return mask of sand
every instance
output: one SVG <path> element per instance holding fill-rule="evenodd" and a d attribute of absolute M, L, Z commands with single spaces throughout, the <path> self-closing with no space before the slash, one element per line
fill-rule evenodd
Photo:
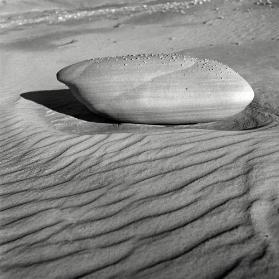
<path fill-rule="evenodd" d="M 46 21 L 40 24 L 5 25 L 0 31 L 0 133 L 1 235 L 1 278 L 245 278 L 278 278 L 278 236 L 279 128 L 278 124 L 279 104 L 278 80 L 279 76 L 279 3 L 273 0 L 273 5 L 255 5 L 254 1 L 221 1 L 217 0 L 175 11 L 171 9 L 114 14 L 107 17 L 93 17 L 50 24 Z M 255 93 L 255 99 L 243 113 L 222 121 L 200 124 L 171 126 L 111 123 L 91 113 L 72 96 L 69 90 L 56 80 L 56 72 L 65 66 L 90 58 L 153 52 L 176 52 L 195 57 L 214 59 L 234 69 L 250 83 Z M 29 11 L 27 6 L 19 7 L 17 12 L 7 1 L 4 13 L 18 17 L 20 11 Z M 40 16 L 49 4 L 46 0 L 36 11 Z M 63 8 L 62 1 L 51 1 L 55 7 Z M 70 3 L 66 9 L 75 9 Z"/>

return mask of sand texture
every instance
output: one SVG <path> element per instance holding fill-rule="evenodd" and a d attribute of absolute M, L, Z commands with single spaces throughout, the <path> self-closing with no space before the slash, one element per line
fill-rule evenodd
<path fill-rule="evenodd" d="M 54 23 L 31 24 L 3 27 L 0 31 L 0 190 L 0 224 L 1 278 L 15 279 L 60 278 L 201 278 L 205 279 L 230 278 L 278 278 L 279 270 L 279 120 L 279 15 L 278 1 L 271 5 L 255 5 L 253 1 L 221 1 L 217 0 L 180 10 L 148 10 L 135 13 Z M 152 125 L 114 122 L 93 114 L 82 104 L 75 99 L 68 88 L 56 80 L 56 73 L 62 68 L 86 59 L 142 53 L 174 53 L 219 61 L 238 72 L 253 88 L 256 97 L 244 111 L 220 121 L 187 125 Z"/>

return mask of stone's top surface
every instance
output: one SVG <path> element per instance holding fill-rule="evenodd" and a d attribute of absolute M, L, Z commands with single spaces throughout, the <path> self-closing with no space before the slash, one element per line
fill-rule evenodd
<path fill-rule="evenodd" d="M 200 122 L 209 122 L 231 116 L 241 111 L 252 101 L 254 94 L 249 84 L 238 74 L 227 66 L 212 60 L 187 57 L 180 54 L 141 54 L 116 57 L 109 57 L 90 59 L 67 67 L 58 72 L 57 78 L 69 86 L 76 97 L 90 109 L 95 112 L 104 114 L 117 120 L 126 122 L 172 124 Z"/>
<path fill-rule="evenodd" d="M 58 75 L 63 75 L 63 79 L 67 75 L 72 80 L 78 78 L 78 74 L 82 72 L 85 77 L 87 73 L 90 75 L 93 69 L 98 70 L 101 75 L 103 70 L 108 70 L 107 75 L 114 74 L 115 69 L 116 71 L 122 70 L 125 75 L 125 71 L 133 70 L 139 72 L 143 77 L 145 73 L 150 74 L 149 70 L 157 74 L 161 73 L 165 73 L 168 71 L 179 71 L 188 68 L 196 63 L 200 68 L 200 72 L 213 71 L 222 78 L 222 75 L 228 74 L 230 75 L 237 74 L 230 68 L 216 61 L 211 60 L 188 57 L 181 54 L 165 54 L 143 54 L 122 56 L 94 58 L 95 59 L 86 60 L 67 67 L 60 71 Z"/>
<path fill-rule="evenodd" d="M 80 77 L 81 72 L 84 78 L 87 74 L 91 75 L 94 70 L 99 71 L 93 74 L 99 75 L 104 73 L 101 71 L 107 71 L 106 74 L 109 75 L 115 75 L 117 70 L 119 75 L 121 73 L 118 71 L 123 71 L 123 75 L 127 73 L 127 71 L 133 70 L 135 75 L 136 71 L 140 73 L 142 77 L 146 74 L 156 73 L 157 74 L 165 73 L 169 70 L 173 71 L 179 69 L 187 68 L 195 63 L 198 60 L 195 58 L 191 58 L 176 54 L 140 54 L 136 55 L 132 55 L 111 57 L 106 57 L 96 58 L 88 60 L 83 61 L 67 67 L 61 70 L 58 74 L 59 76 L 63 75 L 63 79 L 67 78 L 69 82 L 75 80 Z"/>

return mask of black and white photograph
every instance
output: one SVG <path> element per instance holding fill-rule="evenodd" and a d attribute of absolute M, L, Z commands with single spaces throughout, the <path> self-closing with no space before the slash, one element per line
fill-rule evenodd
<path fill-rule="evenodd" d="M 0 0 L 0 279 L 279 279 L 279 0 Z"/>

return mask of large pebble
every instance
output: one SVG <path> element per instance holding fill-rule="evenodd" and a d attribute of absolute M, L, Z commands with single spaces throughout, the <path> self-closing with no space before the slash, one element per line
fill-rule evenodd
<path fill-rule="evenodd" d="M 231 116 L 240 112 L 253 100 L 254 92 L 248 83 L 238 74 L 227 66 L 212 60 L 192 58 L 174 54 L 163 54 L 151 55 L 131 55 L 120 57 L 106 57 L 83 61 L 60 70 L 57 75 L 58 80 L 66 84 L 71 90 L 78 100 L 88 107 L 92 112 L 108 116 L 118 121 L 127 122 L 161 124 L 179 124 L 214 121 Z"/>

